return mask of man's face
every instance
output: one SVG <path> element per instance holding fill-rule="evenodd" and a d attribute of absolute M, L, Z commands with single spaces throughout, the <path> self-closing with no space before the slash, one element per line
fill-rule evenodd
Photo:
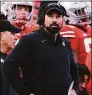
<path fill-rule="evenodd" d="M 15 44 L 18 39 L 18 37 L 19 33 L 14 33 L 7 31 L 6 32 L 2 32 L 1 41 L 2 39 L 2 45 L 8 49 L 10 50 L 10 49 L 14 48 Z"/>
<path fill-rule="evenodd" d="M 60 12 L 59 12 L 55 10 L 52 10 L 46 14 L 45 17 L 44 25 L 47 30 L 53 34 L 54 34 L 58 33 L 61 28 L 63 24 L 63 17 Z"/>
<path fill-rule="evenodd" d="M 16 19 L 18 23 L 24 24 L 28 21 L 29 17 L 29 7 L 28 6 L 18 5 L 17 5 L 15 9 L 16 17 Z"/>

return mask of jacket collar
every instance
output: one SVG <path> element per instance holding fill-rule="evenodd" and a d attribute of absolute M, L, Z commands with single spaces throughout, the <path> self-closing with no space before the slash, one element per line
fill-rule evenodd
<path fill-rule="evenodd" d="M 45 40 L 47 40 L 49 42 L 55 43 L 60 39 L 60 35 L 59 32 L 56 38 L 56 41 L 55 39 L 55 35 L 54 35 L 50 33 L 43 27 L 41 27 L 41 31 L 40 31 L 45 38 Z"/>

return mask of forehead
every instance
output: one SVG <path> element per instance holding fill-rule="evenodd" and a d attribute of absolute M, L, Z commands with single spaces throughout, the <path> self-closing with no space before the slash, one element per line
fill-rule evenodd
<path fill-rule="evenodd" d="M 1 32 L 5 35 L 14 35 L 15 33 L 16 32 L 6 31 L 5 32 Z"/>
<path fill-rule="evenodd" d="M 23 5 L 16 5 L 16 8 L 29 8 L 29 6 Z"/>

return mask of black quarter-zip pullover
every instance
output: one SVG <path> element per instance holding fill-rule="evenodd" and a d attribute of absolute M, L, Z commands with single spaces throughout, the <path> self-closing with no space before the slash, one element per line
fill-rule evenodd
<path fill-rule="evenodd" d="M 36 31 L 33 33 L 28 34 L 22 37 L 17 45 L 13 50 L 9 56 L 7 57 L 5 62 L 4 69 L 6 75 L 11 84 L 19 94 L 20 95 L 30 95 L 28 94 L 32 92 L 36 95 L 67 95 L 69 86 L 73 79 L 75 79 L 77 83 L 77 76 L 78 78 L 77 71 L 77 67 L 73 60 L 72 55 L 71 49 L 66 40 L 58 35 L 56 42 L 54 39 L 54 36 L 48 33 L 44 28 L 40 28 L 40 29 Z M 20 78 L 19 67 L 21 68 L 23 74 L 23 78 Z M 71 71 L 73 72 L 71 76 L 70 70 Z"/>

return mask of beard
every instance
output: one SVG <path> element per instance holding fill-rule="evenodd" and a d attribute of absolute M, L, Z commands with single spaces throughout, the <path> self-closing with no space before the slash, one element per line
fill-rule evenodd
<path fill-rule="evenodd" d="M 59 32 L 60 28 L 58 24 L 54 23 L 52 23 L 49 27 L 45 27 L 49 33 L 54 34 L 60 33 Z"/>

